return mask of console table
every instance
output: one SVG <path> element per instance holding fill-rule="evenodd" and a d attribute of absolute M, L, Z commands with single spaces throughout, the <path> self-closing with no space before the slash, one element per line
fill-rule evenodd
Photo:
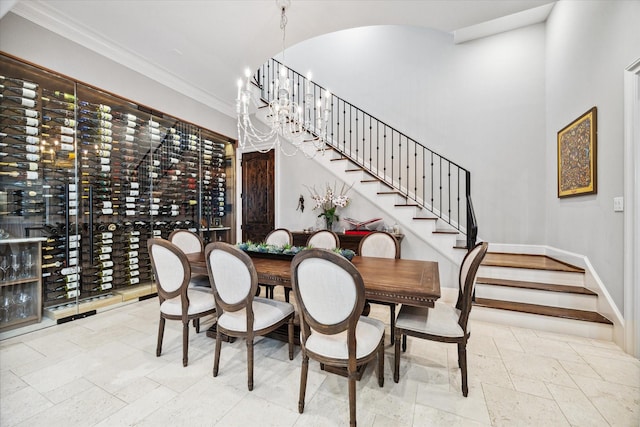
<path fill-rule="evenodd" d="M 359 234 L 354 234 L 336 233 L 340 240 L 340 245 L 342 249 L 348 249 L 352 250 L 357 253 L 359 246 L 360 242 L 365 235 Z M 305 246 L 308 239 L 313 233 L 312 232 L 292 231 L 293 239 L 293 246 Z M 394 234 L 394 235 L 400 244 L 404 236 L 403 234 Z"/>

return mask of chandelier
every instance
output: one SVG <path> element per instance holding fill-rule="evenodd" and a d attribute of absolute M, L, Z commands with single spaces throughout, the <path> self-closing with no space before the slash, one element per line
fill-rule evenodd
<path fill-rule="evenodd" d="M 267 100 L 258 99 L 251 87 L 252 72 L 249 68 L 245 72 L 245 80 L 239 79 L 236 104 L 237 122 L 240 148 L 243 150 L 251 148 L 262 153 L 278 148 L 284 155 L 291 156 L 301 150 L 306 157 L 313 157 L 319 151 L 323 151 L 327 141 L 327 125 L 331 116 L 331 93 L 310 81 L 312 77 L 308 74 L 305 83 L 301 85 L 292 84 L 292 72 L 285 66 L 285 40 L 287 20 L 286 11 L 290 4 L 290 0 L 275 0 L 281 12 L 280 27 L 282 31 L 282 63 L 267 92 Z M 256 118 L 255 111 L 265 110 L 262 120 Z M 262 122 L 254 126 L 252 118 Z"/>

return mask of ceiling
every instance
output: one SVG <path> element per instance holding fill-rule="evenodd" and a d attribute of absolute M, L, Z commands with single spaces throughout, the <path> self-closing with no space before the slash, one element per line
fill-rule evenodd
<path fill-rule="evenodd" d="M 236 81 L 247 67 L 255 68 L 281 51 L 280 11 L 275 0 L 0 0 L 0 18 L 9 11 L 57 33 L 226 114 L 233 115 L 235 107 Z M 286 44 L 290 46 L 320 35 L 351 28 L 376 25 L 405 25 L 427 27 L 453 34 L 453 41 L 461 42 L 546 20 L 556 0 L 294 0 L 287 11 Z"/>

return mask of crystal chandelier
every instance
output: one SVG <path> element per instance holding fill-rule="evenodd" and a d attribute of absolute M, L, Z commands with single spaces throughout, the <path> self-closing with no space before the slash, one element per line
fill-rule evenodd
<path fill-rule="evenodd" d="M 311 82 L 309 73 L 303 88 L 293 85 L 290 76 L 290 71 L 285 64 L 285 31 L 287 23 L 286 11 L 290 4 L 290 0 L 275 0 L 281 12 L 280 28 L 282 32 L 282 63 L 280 71 L 270 84 L 268 93 L 272 99 L 265 101 L 256 99 L 251 87 L 252 70 L 245 70 L 245 80 L 239 79 L 236 106 L 239 144 L 242 151 L 249 148 L 261 152 L 267 152 L 278 147 L 282 153 L 288 156 L 294 155 L 298 151 L 302 151 L 306 157 L 313 157 L 319 151 L 323 151 L 327 140 L 327 125 L 331 116 L 331 93 Z M 255 126 L 250 115 L 259 108 L 267 101 L 265 121 Z"/>

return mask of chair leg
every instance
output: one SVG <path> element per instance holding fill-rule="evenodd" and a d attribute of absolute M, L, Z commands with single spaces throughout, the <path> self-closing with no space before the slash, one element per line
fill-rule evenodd
<path fill-rule="evenodd" d="M 292 315 L 288 323 L 288 339 L 289 355 L 289 359 L 293 361 L 294 351 L 294 316 Z"/>
<path fill-rule="evenodd" d="M 405 352 L 406 352 L 407 344 L 407 336 L 408 335 L 404 334 L 402 336 L 402 351 Z"/>
<path fill-rule="evenodd" d="M 384 387 L 384 334 L 379 345 L 377 358 L 378 360 L 378 383 L 380 387 Z"/>
<path fill-rule="evenodd" d="M 394 382 L 397 383 L 399 382 L 399 374 L 400 356 L 400 352 L 401 340 L 404 338 L 406 341 L 406 335 L 399 334 L 396 330 L 395 338 L 394 353 Z"/>
<path fill-rule="evenodd" d="M 246 341 L 247 349 L 247 357 L 248 379 L 248 390 L 251 391 L 253 390 L 253 370 L 254 354 L 253 341 L 253 337 L 247 337 Z"/>
<path fill-rule="evenodd" d="M 393 305 L 390 305 L 390 326 L 391 332 L 390 337 L 391 343 L 395 343 L 395 320 L 396 316 L 395 311 L 395 304 L 391 304 Z"/>
<path fill-rule="evenodd" d="M 185 368 L 188 364 L 188 352 L 189 330 L 189 322 L 187 321 L 183 323 L 183 365 Z"/>
<path fill-rule="evenodd" d="M 165 320 L 161 315 L 159 325 L 158 336 L 156 352 L 156 356 L 158 357 L 161 355 L 163 339 L 163 336 L 165 324 Z"/>
<path fill-rule="evenodd" d="M 200 318 L 195 318 L 197 319 L 193 319 L 193 326 L 195 327 L 196 333 L 199 333 L 200 331 Z"/>
<path fill-rule="evenodd" d="M 303 349 L 302 362 L 301 374 L 300 387 L 298 409 L 299 413 L 303 413 L 304 409 L 307 379 L 309 359 L 304 350 Z"/>
<path fill-rule="evenodd" d="M 284 292 L 285 300 L 286 302 L 290 302 L 290 295 L 291 289 L 289 288 L 284 288 Z"/>
<path fill-rule="evenodd" d="M 350 421 L 350 426 L 356 426 L 356 366 L 351 366 L 350 362 L 348 369 L 348 379 L 349 399 Z"/>
<path fill-rule="evenodd" d="M 466 343 L 462 342 L 457 344 L 458 346 L 458 362 L 461 370 L 462 384 L 462 392 L 464 397 L 468 397 L 468 388 L 467 371 L 466 348 Z"/>
<path fill-rule="evenodd" d="M 219 327 L 216 332 L 216 340 L 214 358 L 213 376 L 216 377 L 218 373 L 219 363 L 221 348 L 221 333 Z"/>

